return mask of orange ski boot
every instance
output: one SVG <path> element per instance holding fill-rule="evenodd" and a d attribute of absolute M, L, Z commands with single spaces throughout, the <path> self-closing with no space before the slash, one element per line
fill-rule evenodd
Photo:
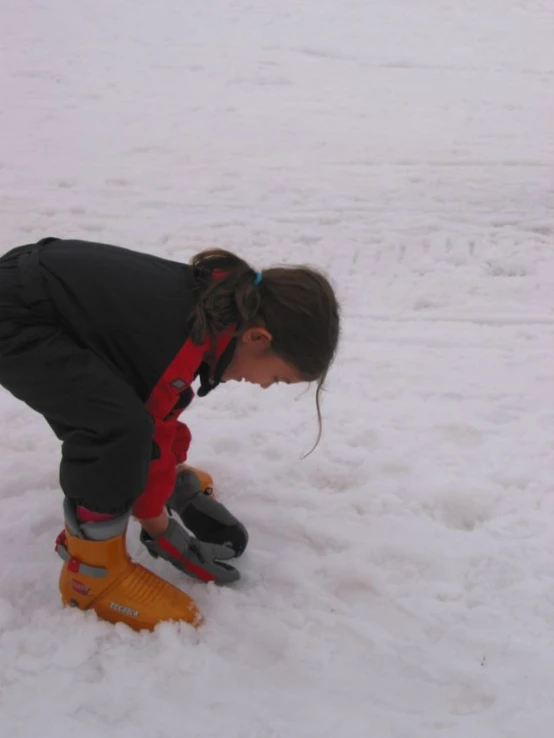
<path fill-rule="evenodd" d="M 222 504 L 212 496 L 208 496 L 203 488 L 199 473 L 194 469 L 180 464 L 173 492 L 166 502 L 167 508 L 178 515 L 186 528 L 193 533 L 196 538 L 205 543 L 229 546 L 233 551 L 235 556 L 240 556 L 246 549 L 248 542 L 248 534 L 244 525 Z M 140 538 L 152 554 L 151 548 L 148 544 L 148 536 L 143 532 Z"/>
<path fill-rule="evenodd" d="M 64 561 L 59 584 L 63 604 L 86 610 L 93 609 L 100 618 L 112 623 L 122 622 L 135 630 L 151 630 L 159 623 L 165 621 L 184 621 L 195 627 L 202 624 L 203 618 L 194 600 L 180 590 L 130 559 L 126 549 L 125 538 L 129 515 L 118 516 L 103 522 L 85 523 L 78 522 L 73 504 L 67 498 L 64 502 L 65 528 L 57 539 L 56 550 Z"/>
<path fill-rule="evenodd" d="M 182 463 L 177 466 L 177 475 L 181 474 L 184 472 L 192 472 L 199 480 L 202 493 L 209 497 L 215 497 L 214 492 L 214 484 L 212 476 L 208 473 L 183 463 Z"/>

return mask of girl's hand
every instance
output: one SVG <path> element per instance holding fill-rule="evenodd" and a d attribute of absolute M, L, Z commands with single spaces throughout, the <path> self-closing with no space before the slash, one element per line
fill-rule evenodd
<path fill-rule="evenodd" d="M 158 516 L 146 519 L 139 519 L 141 526 L 152 539 L 155 539 L 166 532 L 169 524 L 169 517 L 166 509 L 164 506 L 163 512 Z"/>

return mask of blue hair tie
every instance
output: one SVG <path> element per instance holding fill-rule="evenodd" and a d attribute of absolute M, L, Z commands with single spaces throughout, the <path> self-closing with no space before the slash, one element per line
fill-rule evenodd
<path fill-rule="evenodd" d="M 263 275 L 262 276 L 262 272 L 256 272 L 255 275 L 254 280 L 253 282 L 254 286 L 259 286 L 260 282 L 261 283 Z"/>

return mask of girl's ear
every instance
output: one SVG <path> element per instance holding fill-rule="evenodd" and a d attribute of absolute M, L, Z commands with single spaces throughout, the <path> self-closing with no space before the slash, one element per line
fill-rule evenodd
<path fill-rule="evenodd" d="M 241 334 L 240 341 L 245 344 L 249 345 L 253 348 L 258 348 L 264 350 L 264 351 L 271 347 L 272 340 L 272 336 L 266 328 L 260 327 L 253 327 L 248 329 L 247 329 Z"/>

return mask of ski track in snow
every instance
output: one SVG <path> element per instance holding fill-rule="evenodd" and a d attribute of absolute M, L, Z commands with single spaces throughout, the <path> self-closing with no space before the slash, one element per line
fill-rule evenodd
<path fill-rule="evenodd" d="M 135 558 L 194 595 L 208 618 L 202 631 L 165 624 L 153 634 L 136 634 L 60 607 L 56 583 L 60 563 L 52 550 L 62 516 L 57 480 L 58 443 L 42 420 L 1 392 L 0 525 L 0 735 L 21 738 L 69 734 L 86 737 L 350 738 L 551 738 L 554 719 L 554 500 L 552 483 L 554 339 L 554 8 L 546 1 L 407 0 L 276 2 L 94 2 L 5 0 L 0 11 L 1 42 L 0 175 L 4 250 L 49 235 L 103 240 L 182 260 L 212 245 L 238 250 L 259 268 L 278 261 L 313 263 L 329 271 L 343 303 L 344 340 L 325 395 L 325 436 L 317 452 L 300 462 L 316 435 L 313 392 L 281 387 L 263 393 L 243 386 L 222 388 L 186 413 L 195 438 L 191 460 L 214 471 L 222 500 L 249 526 L 252 544 L 241 562 L 242 581 L 226 590 L 186 580 L 142 551 L 134 524 L 128 546 Z"/>

